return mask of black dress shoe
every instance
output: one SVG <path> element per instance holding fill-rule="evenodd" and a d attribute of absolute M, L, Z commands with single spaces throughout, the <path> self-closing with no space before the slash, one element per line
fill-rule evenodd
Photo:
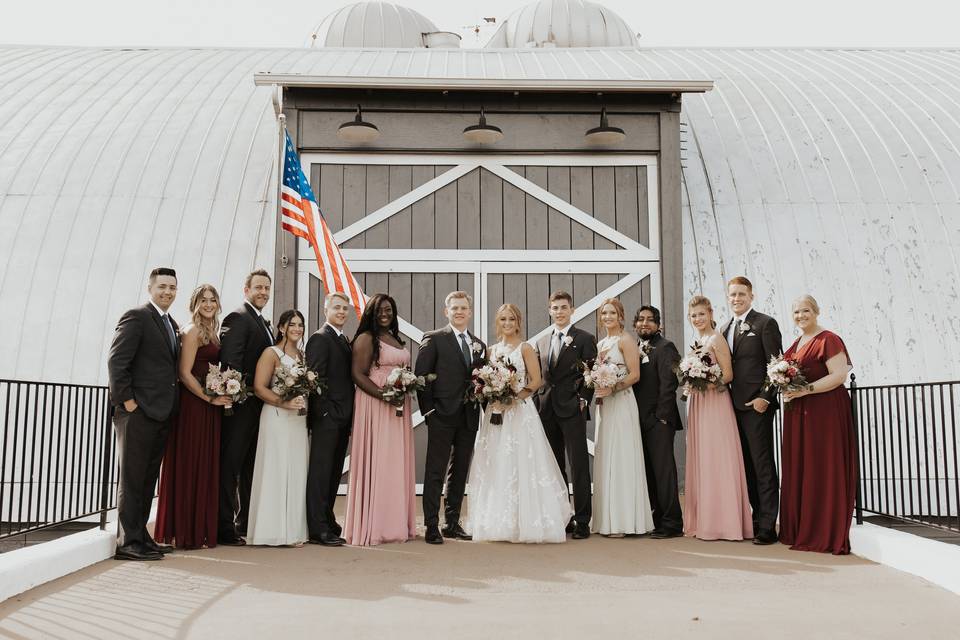
<path fill-rule="evenodd" d="M 427 526 L 425 533 L 425 542 L 429 544 L 443 544 L 443 537 L 442 537 L 438 526 L 434 525 L 432 526 Z"/>
<path fill-rule="evenodd" d="M 342 528 L 339 524 L 334 522 L 331 526 L 330 529 L 332 533 L 339 537 L 342 536 Z"/>
<path fill-rule="evenodd" d="M 776 533 L 773 529 L 769 529 L 765 530 L 761 530 L 756 536 L 753 541 L 754 544 L 759 545 L 768 545 L 776 543 L 778 541 L 778 537 Z"/>
<path fill-rule="evenodd" d="M 117 547 L 115 552 L 114 559 L 119 560 L 148 561 L 163 560 L 163 555 L 159 552 L 140 547 L 128 546 L 126 547 Z"/>
<path fill-rule="evenodd" d="M 242 537 L 236 536 L 232 537 L 228 536 L 218 536 L 217 541 L 217 545 L 232 546 L 242 546 L 246 545 L 246 541 Z"/>
<path fill-rule="evenodd" d="M 683 536 L 682 530 L 655 529 L 648 535 L 652 539 L 665 539 L 679 537 Z"/>
<path fill-rule="evenodd" d="M 144 547 L 148 550 L 155 551 L 163 555 L 171 553 L 175 550 L 174 546 L 157 542 L 152 540 L 150 540 L 144 543 Z"/>
<path fill-rule="evenodd" d="M 472 540 L 472 536 L 466 533 L 465 531 L 459 523 L 454 523 L 456 524 L 448 525 L 443 529 L 441 530 L 442 536 L 446 538 L 453 538 L 467 541 Z"/>
<path fill-rule="evenodd" d="M 585 539 L 590 537 L 591 534 L 588 524 L 578 523 L 575 526 L 572 536 L 573 539 Z"/>
<path fill-rule="evenodd" d="M 570 520 L 566 526 L 565 531 L 566 533 L 571 534 L 574 532 L 576 526 L 576 522 L 574 520 Z"/>
<path fill-rule="evenodd" d="M 331 532 L 325 532 L 315 536 L 311 536 L 308 540 L 309 543 L 314 544 L 319 544 L 325 546 L 332 546 L 330 547 L 342 546 L 347 541 Z"/>

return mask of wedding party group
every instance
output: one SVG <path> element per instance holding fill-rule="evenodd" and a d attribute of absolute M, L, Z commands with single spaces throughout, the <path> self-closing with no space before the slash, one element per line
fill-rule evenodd
<path fill-rule="evenodd" d="M 763 545 L 779 541 L 799 550 L 847 554 L 856 482 L 856 457 L 849 398 L 844 383 L 852 365 L 840 336 L 818 325 L 819 304 L 807 294 L 793 302 L 792 315 L 800 335 L 784 353 L 778 321 L 754 309 L 752 283 L 737 276 L 726 285 L 731 318 L 718 329 L 710 299 L 697 295 L 688 302 L 688 319 L 697 338 L 684 355 L 662 334 L 660 310 L 647 304 L 637 310 L 629 333 L 625 308 L 616 297 L 603 301 L 596 314 L 599 339 L 574 325 L 575 304 L 569 292 L 555 291 L 545 301 L 553 326 L 529 342 L 518 305 L 504 303 L 494 315 L 495 344 L 487 345 L 471 332 L 473 301 L 468 292 L 451 291 L 444 300 L 445 327 L 423 334 L 415 363 L 400 333 L 397 304 L 386 292 L 369 297 L 352 339 L 343 332 L 353 308 L 347 295 L 333 291 L 324 300 L 325 324 L 308 337 L 303 314 L 293 309 L 282 312 L 273 327 L 263 316 L 273 281 L 265 270 L 252 271 L 243 282 L 244 304 L 221 319 L 220 294 L 209 284 L 198 285 L 189 298 L 190 321 L 181 327 L 168 313 L 177 293 L 176 271 L 161 267 L 150 272 L 147 303 L 124 313 L 117 325 L 107 364 L 119 461 L 117 560 L 158 560 L 171 551 L 229 545 L 303 546 L 375 545 L 416 539 L 415 462 L 412 399 L 415 394 L 428 431 L 421 503 L 426 544 L 443 544 L 445 539 L 555 544 L 592 536 L 748 540 Z M 684 504 L 682 508 L 673 440 L 684 427 L 677 392 L 687 401 Z M 349 451 L 349 474 L 343 523 L 333 510 Z M 780 473 L 774 457 L 774 416 L 784 402 Z M 158 480 L 159 496 L 153 535 L 146 529 Z M 586 431 L 592 417 L 595 428 L 592 472 Z"/>

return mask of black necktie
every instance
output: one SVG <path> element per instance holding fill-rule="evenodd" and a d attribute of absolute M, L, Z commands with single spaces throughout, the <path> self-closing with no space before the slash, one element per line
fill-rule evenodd
<path fill-rule="evenodd" d="M 162 317 L 163 323 L 165 327 L 168 341 L 170 348 L 173 353 L 176 353 L 176 339 L 174 331 L 168 314 L 163 314 Z"/>
<path fill-rule="evenodd" d="M 349 347 L 350 343 L 348 339 L 346 338 L 345 334 L 341 333 L 339 337 L 343 342 L 345 344 Z"/>
<path fill-rule="evenodd" d="M 469 369 L 472 360 L 469 346 L 465 334 L 461 333 L 460 336 L 461 350 L 463 355 L 464 361 Z"/>
<path fill-rule="evenodd" d="M 268 337 L 269 344 L 274 344 L 274 338 L 272 333 L 266 320 L 261 315 L 257 315 Z"/>
<path fill-rule="evenodd" d="M 733 343 L 735 348 L 739 338 L 742 321 L 738 319 L 735 324 L 734 329 Z"/>

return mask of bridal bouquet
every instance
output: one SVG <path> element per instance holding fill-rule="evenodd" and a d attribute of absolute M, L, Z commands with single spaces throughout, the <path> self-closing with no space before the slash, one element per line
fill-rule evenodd
<path fill-rule="evenodd" d="M 604 357 L 605 358 L 597 358 L 586 361 L 583 365 L 583 377 L 586 388 L 594 389 L 602 389 L 614 387 L 618 382 L 626 377 L 627 371 L 623 365 L 615 363 Z M 603 398 L 596 398 L 596 406 L 602 406 L 603 402 Z"/>
<path fill-rule="evenodd" d="M 436 379 L 436 374 L 431 373 L 424 376 L 416 376 L 408 366 L 394 368 L 388 375 L 381 394 L 382 399 L 395 407 L 395 414 L 398 418 L 403 415 L 405 397 L 425 388 L 426 384 Z"/>
<path fill-rule="evenodd" d="M 207 396 L 214 397 L 227 396 L 231 403 L 224 406 L 224 415 L 229 416 L 233 414 L 233 404 L 243 403 L 251 394 L 240 372 L 230 368 L 222 370 L 219 364 L 210 363 L 207 375 L 202 383 L 204 387 L 204 392 Z"/>
<path fill-rule="evenodd" d="M 763 386 L 764 392 L 774 387 L 781 393 L 808 389 L 809 385 L 799 364 L 794 360 L 787 359 L 782 356 L 772 356 L 767 368 L 767 376 Z M 789 398 L 784 400 L 789 403 Z"/>
<path fill-rule="evenodd" d="M 473 369 L 470 385 L 467 391 L 467 401 L 477 404 L 488 403 L 510 404 L 517 398 L 524 384 L 518 373 L 517 367 L 504 358 L 498 357 L 481 367 Z M 501 425 L 503 420 L 501 412 L 495 411 L 491 413 L 491 425 Z"/>
<path fill-rule="evenodd" d="M 291 365 L 278 364 L 275 369 L 271 389 L 276 394 L 281 397 L 284 402 L 300 396 L 307 398 L 311 393 L 321 394 L 323 386 L 316 372 L 309 369 L 302 362 Z M 306 407 L 298 410 L 298 415 L 307 415 Z"/>
<path fill-rule="evenodd" d="M 688 398 L 693 391 L 704 391 L 712 386 L 719 390 L 725 390 L 725 386 L 722 382 L 722 370 L 702 344 L 696 342 L 692 345 L 691 350 L 680 362 L 677 369 L 678 380 L 683 389 L 682 399 Z"/>

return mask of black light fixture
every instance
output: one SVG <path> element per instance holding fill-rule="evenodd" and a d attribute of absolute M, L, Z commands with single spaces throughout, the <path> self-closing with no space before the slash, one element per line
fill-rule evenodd
<path fill-rule="evenodd" d="M 501 129 L 487 123 L 483 107 L 480 109 L 479 124 L 466 127 L 463 131 L 464 138 L 471 142 L 479 144 L 492 144 L 502 139 L 503 133 Z"/>
<path fill-rule="evenodd" d="M 361 106 L 358 103 L 356 114 L 354 120 L 349 122 L 343 123 L 338 129 L 337 136 L 345 142 L 353 144 L 358 144 L 371 142 L 379 137 L 380 133 L 377 127 L 369 122 L 365 122 L 362 118 Z"/>
<path fill-rule="evenodd" d="M 590 129 L 586 132 L 585 137 L 588 143 L 598 145 L 610 145 L 622 142 L 626 137 L 625 132 L 621 128 L 610 126 L 607 117 L 605 107 L 601 109 L 600 126 Z"/>

